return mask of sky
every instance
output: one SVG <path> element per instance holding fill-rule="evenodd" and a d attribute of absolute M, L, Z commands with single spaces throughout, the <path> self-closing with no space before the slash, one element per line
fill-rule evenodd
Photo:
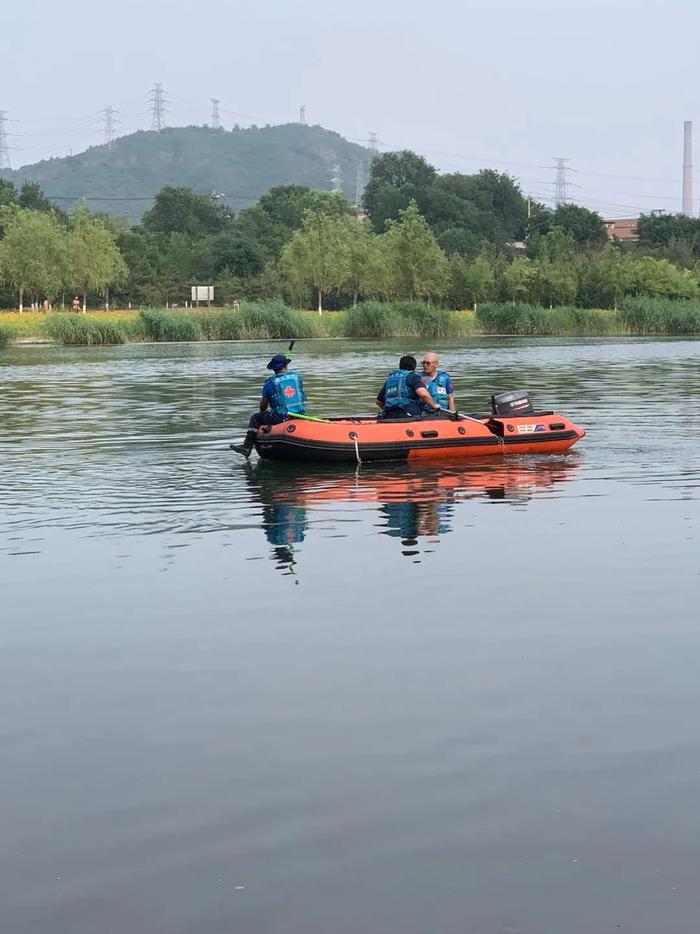
<path fill-rule="evenodd" d="M 12 168 L 101 143 L 104 124 L 100 111 L 110 104 L 118 111 L 120 133 L 150 128 L 149 95 L 155 81 L 161 83 L 167 95 L 167 125 L 209 123 L 212 97 L 219 98 L 223 127 L 297 121 L 301 104 L 306 106 L 307 122 L 322 125 L 358 142 L 376 132 L 380 151 L 407 148 L 420 152 L 441 171 L 473 172 L 486 166 L 510 173 L 534 199 L 552 202 L 555 158 L 568 158 L 569 197 L 607 216 L 627 216 L 654 209 L 680 210 L 683 120 L 695 120 L 697 160 L 700 166 L 700 4 L 693 0 L 434 0 L 430 3 L 400 0 L 285 0 L 139 0 L 21 0 L 0 0 L 0 34 L 21 37 L 21 41 L 3 42 L 0 111 L 5 111 Z"/>

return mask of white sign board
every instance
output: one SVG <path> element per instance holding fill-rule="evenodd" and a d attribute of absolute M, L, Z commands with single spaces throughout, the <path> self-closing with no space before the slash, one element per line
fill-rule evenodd
<path fill-rule="evenodd" d="M 205 301 L 209 302 L 214 300 L 214 287 L 210 285 L 208 286 L 191 286 L 191 298 L 192 302 Z"/>

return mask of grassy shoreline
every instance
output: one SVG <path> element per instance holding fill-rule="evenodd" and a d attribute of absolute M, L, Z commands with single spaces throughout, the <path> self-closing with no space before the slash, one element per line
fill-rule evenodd
<path fill-rule="evenodd" d="M 513 303 L 483 303 L 477 311 L 451 311 L 420 303 L 392 303 L 365 302 L 347 311 L 318 313 L 290 309 L 281 302 L 247 303 L 237 309 L 139 310 L 93 311 L 86 314 L 67 312 L 0 312 L 0 348 L 14 342 L 49 342 L 70 346 L 113 345 L 122 343 L 325 338 L 421 338 L 432 339 L 487 336 L 600 336 L 691 335 L 700 334 L 700 302 L 640 299 L 615 310 L 556 307 L 552 309 Z"/>

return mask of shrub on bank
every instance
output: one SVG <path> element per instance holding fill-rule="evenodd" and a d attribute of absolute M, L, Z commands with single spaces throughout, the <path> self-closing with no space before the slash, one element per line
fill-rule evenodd
<path fill-rule="evenodd" d="M 44 322 L 44 331 L 48 337 L 65 345 L 115 345 L 125 343 L 126 337 L 122 328 L 119 323 L 110 321 L 106 318 L 97 320 L 79 315 L 67 313 L 61 314 L 48 315 Z"/>
<path fill-rule="evenodd" d="M 276 301 L 242 303 L 240 310 L 241 320 L 244 336 L 250 339 L 259 338 L 263 339 L 308 338 L 322 335 L 320 323 L 316 324 L 311 315 L 290 309 L 281 299 Z"/>
<path fill-rule="evenodd" d="M 566 335 L 602 335 L 626 333 L 626 326 L 616 312 L 594 309 L 583 309 L 570 306 L 559 306 L 549 309 L 537 305 L 485 302 L 479 305 L 476 314 L 476 321 L 483 333 L 490 334 L 559 336 Z"/>
<path fill-rule="evenodd" d="M 343 312 L 342 325 L 342 336 L 351 337 L 364 337 L 387 338 L 398 336 L 400 329 L 400 323 L 393 305 L 372 301 L 365 301 Z"/>
<path fill-rule="evenodd" d="M 620 318 L 631 332 L 642 334 L 693 334 L 700 333 L 700 302 L 692 300 L 688 301 L 659 298 L 630 298 L 625 300 L 619 312 Z"/>
<path fill-rule="evenodd" d="M 143 310 L 138 314 L 148 339 L 159 342 L 199 341 L 202 337 L 201 328 L 198 321 L 192 313 L 184 312 Z"/>
<path fill-rule="evenodd" d="M 0 326 L 0 349 L 6 346 L 9 341 L 11 336 L 11 332 L 6 328 Z"/>
<path fill-rule="evenodd" d="M 458 336 L 458 319 L 456 313 L 420 302 L 403 302 L 393 304 L 394 313 L 400 323 L 400 336 L 410 336 L 444 338 Z"/>
<path fill-rule="evenodd" d="M 280 301 L 261 303 L 243 303 L 239 309 L 192 310 L 182 311 L 142 310 L 139 316 L 148 339 L 155 341 L 178 341 L 307 338 L 318 336 L 325 336 L 325 332 L 309 313 L 295 312 Z"/>

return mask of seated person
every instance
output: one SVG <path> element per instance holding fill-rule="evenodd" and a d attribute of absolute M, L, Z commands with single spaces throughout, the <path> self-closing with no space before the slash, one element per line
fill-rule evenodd
<path fill-rule="evenodd" d="M 242 443 L 228 445 L 231 449 L 249 459 L 254 446 L 259 428 L 263 425 L 275 425 L 287 420 L 290 414 L 304 414 L 305 410 L 304 404 L 306 399 L 301 378 L 297 373 L 288 369 L 288 365 L 291 359 L 285 354 L 276 354 L 267 365 L 267 369 L 273 371 L 274 375 L 268 378 L 263 385 L 258 411 L 252 415 L 249 421 L 247 433 Z"/>
<path fill-rule="evenodd" d="M 433 351 L 425 354 L 422 362 L 423 368 L 423 383 L 428 390 L 433 400 L 439 404 L 442 409 L 454 413 L 456 412 L 455 389 L 449 374 L 439 368 L 439 357 Z"/>
<path fill-rule="evenodd" d="M 429 392 L 423 384 L 421 377 L 415 373 L 417 362 L 413 356 L 405 355 L 400 358 L 398 369 L 391 372 L 377 395 L 376 404 L 382 408 L 382 418 L 419 417 L 424 414 L 439 417 L 442 412 L 440 405 L 433 400 Z"/>

